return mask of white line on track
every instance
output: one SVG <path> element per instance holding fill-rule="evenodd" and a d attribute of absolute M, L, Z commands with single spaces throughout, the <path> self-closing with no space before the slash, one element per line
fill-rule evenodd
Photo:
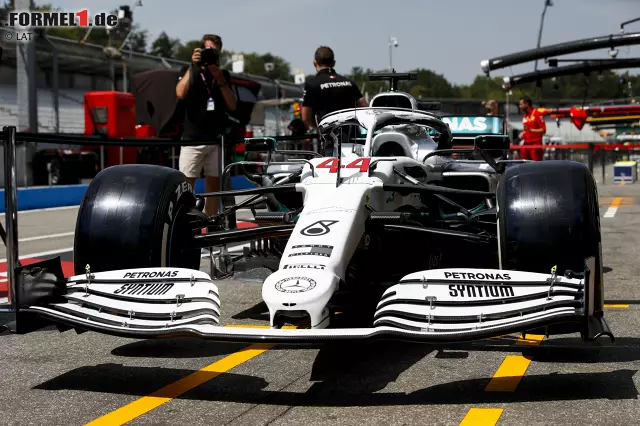
<path fill-rule="evenodd" d="M 40 209 L 26 210 L 22 210 L 17 213 L 20 215 L 31 213 L 43 212 L 54 211 L 63 210 L 78 209 L 79 205 L 77 206 L 68 206 L 56 207 Z M 3 213 L 0 213 L 0 217 L 5 215 L 4 211 Z"/>
<path fill-rule="evenodd" d="M 617 211 L 617 207 L 609 207 L 604 216 L 606 218 L 614 218 Z"/>
<path fill-rule="evenodd" d="M 40 240 L 58 238 L 72 236 L 76 233 L 72 232 L 64 232 L 66 233 L 51 234 L 32 237 L 22 238 L 17 241 L 21 242 L 25 242 L 36 241 Z"/>
<path fill-rule="evenodd" d="M 27 254 L 25 255 L 19 256 L 19 259 L 34 258 L 56 254 L 64 253 L 73 251 L 73 247 L 66 247 L 68 248 L 64 248 L 47 251 L 43 252 Z M 6 263 L 7 259 L 6 258 L 4 259 L 0 259 L 0 263 Z"/>
<path fill-rule="evenodd" d="M 622 197 L 616 197 L 611 204 L 604 216 L 606 218 L 611 218 L 615 217 L 615 215 L 622 201 Z"/>

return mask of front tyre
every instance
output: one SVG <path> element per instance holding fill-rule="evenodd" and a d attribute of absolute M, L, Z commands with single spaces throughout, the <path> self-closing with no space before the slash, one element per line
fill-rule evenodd
<path fill-rule="evenodd" d="M 602 255 L 598 197 L 596 184 L 590 171 L 581 163 L 566 161 L 547 161 L 526 163 L 508 168 L 502 176 L 497 192 L 500 247 L 500 261 L 502 269 L 548 273 L 555 264 L 560 275 L 566 271 L 583 272 L 585 259 L 592 257 L 596 259 L 595 278 L 595 314 L 602 317 L 604 304 Z"/>
<path fill-rule="evenodd" d="M 74 246 L 74 267 L 76 275 L 85 273 L 85 266 L 89 264 L 92 272 L 149 267 L 178 267 L 199 270 L 201 250 L 188 248 L 193 234 L 187 214 L 196 205 L 193 189 L 181 172 L 171 168 L 149 165 L 123 165 L 110 167 L 99 173 L 90 183 L 78 213 Z"/>

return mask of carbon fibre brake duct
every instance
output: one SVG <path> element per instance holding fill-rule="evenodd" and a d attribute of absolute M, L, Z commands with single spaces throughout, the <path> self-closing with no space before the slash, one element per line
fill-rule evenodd
<path fill-rule="evenodd" d="M 490 59 L 481 61 L 480 67 L 488 76 L 491 71 L 519 64 L 560 55 L 564 55 L 603 48 L 611 48 L 619 46 L 624 46 L 640 44 L 640 32 L 634 33 L 602 36 L 598 37 L 560 43 L 544 47 L 531 49 Z"/>

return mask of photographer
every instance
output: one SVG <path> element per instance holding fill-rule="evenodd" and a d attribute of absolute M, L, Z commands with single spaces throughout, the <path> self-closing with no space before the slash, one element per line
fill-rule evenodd
<path fill-rule="evenodd" d="M 181 147 L 179 162 L 179 168 L 193 186 L 203 170 L 205 175 L 205 192 L 218 192 L 221 171 L 219 165 L 221 137 L 228 126 L 227 113 L 236 109 L 237 99 L 230 85 L 231 80 L 229 72 L 220 68 L 219 58 L 223 43 L 219 36 L 207 34 L 203 37 L 199 48 L 194 49 L 191 64 L 183 69 L 176 87 L 176 96 L 183 101 L 185 111 L 182 140 L 196 140 L 211 141 L 211 145 L 185 146 Z M 218 198 L 206 198 L 205 213 L 209 215 L 218 214 Z"/>

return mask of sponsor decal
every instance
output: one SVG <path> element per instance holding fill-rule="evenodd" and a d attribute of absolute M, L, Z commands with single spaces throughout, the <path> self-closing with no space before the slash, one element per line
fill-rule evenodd
<path fill-rule="evenodd" d="M 114 294 L 129 295 L 163 295 L 167 293 L 174 285 L 173 283 L 127 283 L 122 286 L 118 289 L 114 291 Z"/>
<path fill-rule="evenodd" d="M 177 204 L 183 194 L 187 192 L 193 192 L 193 190 L 192 185 L 185 181 L 185 182 L 180 183 L 182 184 L 178 186 L 175 191 L 176 195 L 175 204 Z M 168 215 L 169 215 L 170 220 L 173 220 L 174 201 L 171 201 L 169 207 Z"/>
<path fill-rule="evenodd" d="M 323 270 L 327 267 L 325 265 L 311 264 L 289 264 L 291 265 L 286 265 L 282 268 L 285 269 L 314 269 Z"/>
<path fill-rule="evenodd" d="M 152 278 L 174 278 L 178 275 L 179 271 L 155 271 L 153 272 L 128 272 L 124 274 L 123 278 L 139 279 Z"/>
<path fill-rule="evenodd" d="M 365 157 L 361 157 L 350 163 L 345 165 L 341 165 L 341 168 L 346 169 L 357 169 L 361 172 L 364 173 L 368 171 L 371 160 L 371 158 Z M 329 168 L 329 173 L 337 173 L 338 167 L 338 158 L 329 158 L 316 166 L 316 170 L 317 169 Z"/>
<path fill-rule="evenodd" d="M 500 134 L 502 127 L 502 119 L 498 117 L 472 116 L 470 117 L 443 117 L 442 121 L 448 124 L 453 133 L 465 134 L 476 134 L 480 133 L 489 134 Z"/>
<path fill-rule="evenodd" d="M 351 87 L 352 83 L 349 81 L 344 81 L 342 82 L 336 82 L 324 83 L 320 85 L 321 90 L 328 89 L 326 88 L 346 87 Z"/>
<path fill-rule="evenodd" d="M 304 277 L 290 277 L 281 280 L 277 282 L 275 286 L 276 290 L 286 293 L 297 293 L 306 292 L 312 290 L 316 285 L 316 281 L 312 279 Z"/>
<path fill-rule="evenodd" d="M 175 193 L 176 191 L 177 196 L 176 201 L 180 201 L 179 200 L 183 193 L 189 192 L 193 192 L 193 190 L 192 186 L 188 182 L 184 181 L 177 187 Z"/>
<path fill-rule="evenodd" d="M 289 254 L 289 257 L 302 256 L 311 256 L 330 257 L 334 246 L 324 245 L 296 245 L 292 247 L 292 250 L 296 250 L 296 252 Z"/>
<path fill-rule="evenodd" d="M 304 228 L 301 232 L 302 235 L 309 236 L 320 236 L 328 234 L 330 231 L 330 226 L 339 222 L 335 220 L 320 220 Z"/>
<path fill-rule="evenodd" d="M 512 286 L 504 285 L 449 285 L 449 293 L 451 297 L 470 298 L 480 298 L 503 297 L 515 297 L 514 291 Z"/>
<path fill-rule="evenodd" d="M 335 206 L 331 207 L 326 207 L 315 210 L 314 210 L 307 212 L 303 212 L 300 216 L 302 217 L 310 215 L 325 213 L 352 213 L 356 211 L 355 209 L 345 209 L 340 207 L 336 207 Z"/>
<path fill-rule="evenodd" d="M 507 280 L 507 281 L 512 279 L 508 273 L 478 273 L 456 272 L 444 272 L 444 278 L 447 279 L 449 278 L 467 280 L 488 280 L 492 281 Z"/>

